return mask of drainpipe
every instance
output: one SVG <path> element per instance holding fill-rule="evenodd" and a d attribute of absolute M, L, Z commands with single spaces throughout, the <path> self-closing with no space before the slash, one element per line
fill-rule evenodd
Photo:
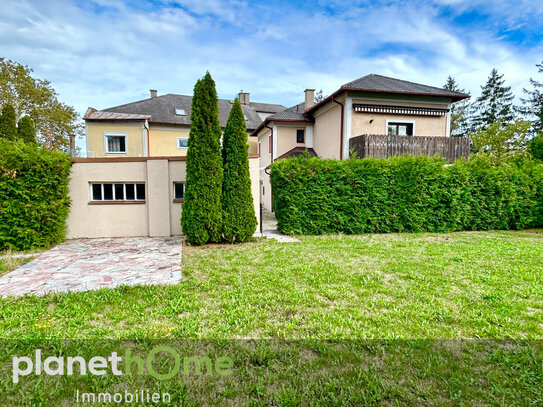
<path fill-rule="evenodd" d="M 147 157 L 151 156 L 150 155 L 150 139 L 149 135 L 150 131 L 149 125 L 147 120 L 145 120 L 144 125 L 145 130 L 146 128 L 147 146 Z"/>
<path fill-rule="evenodd" d="M 340 135 L 340 155 L 339 159 L 342 160 L 343 154 L 343 142 L 344 122 L 344 104 L 341 104 L 343 103 L 337 101 L 333 95 L 332 100 L 332 101 L 336 103 L 341 106 L 341 116 Z"/>
<path fill-rule="evenodd" d="M 266 124 L 263 126 L 269 129 L 270 129 L 270 133 L 272 140 L 272 151 L 270 151 L 271 157 L 271 162 L 275 161 L 274 160 L 273 153 L 273 145 L 274 141 L 273 139 L 274 135 L 273 132 L 273 128 Z M 269 146 L 268 147 L 269 149 Z M 271 166 L 271 163 L 270 164 Z"/>

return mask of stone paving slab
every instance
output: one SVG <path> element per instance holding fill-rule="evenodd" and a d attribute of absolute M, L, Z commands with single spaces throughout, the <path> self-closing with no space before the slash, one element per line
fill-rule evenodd
<path fill-rule="evenodd" d="M 264 237 L 273 239 L 281 243 L 291 243 L 300 242 L 300 240 L 296 238 L 289 236 L 281 234 L 277 229 L 277 221 L 274 214 L 270 210 L 263 209 L 262 218 L 262 236 Z"/>
<path fill-rule="evenodd" d="M 140 237 L 142 238 L 120 238 L 80 239 L 70 240 L 43 253 L 28 263 L 11 272 L 0 277 L 0 297 L 15 296 L 27 294 L 42 295 L 53 292 L 84 291 L 117 287 L 121 285 L 136 285 L 175 284 L 181 280 L 181 262 L 182 240 L 177 237 L 155 238 Z"/>

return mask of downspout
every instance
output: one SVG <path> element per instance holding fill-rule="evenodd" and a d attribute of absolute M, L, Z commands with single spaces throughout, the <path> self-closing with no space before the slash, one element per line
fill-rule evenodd
<path fill-rule="evenodd" d="M 343 156 L 343 143 L 344 123 L 344 104 L 342 103 L 337 101 L 333 95 L 331 100 L 341 106 L 341 116 L 340 135 L 340 155 L 339 159 L 341 160 Z"/>
<path fill-rule="evenodd" d="M 274 141 L 273 139 L 274 135 L 273 132 L 273 128 L 268 126 L 269 125 L 265 124 L 264 127 L 270 129 L 270 133 L 272 140 L 272 151 L 270 151 L 271 157 L 272 157 L 271 160 L 272 164 L 274 160 L 273 153 L 273 145 Z"/>
<path fill-rule="evenodd" d="M 264 172 L 269 176 L 270 176 L 270 172 L 271 164 L 272 164 L 274 160 L 273 153 L 273 146 L 274 142 L 273 138 L 274 136 L 273 132 L 273 128 L 268 126 L 267 124 L 264 124 L 264 127 L 270 129 L 270 135 L 272 139 L 272 143 L 271 159 L 270 165 L 266 168 L 265 167 Z M 273 194 L 271 190 L 270 193 L 272 193 L 271 198 L 271 204 L 272 212 L 274 212 L 273 207 Z M 261 194 L 263 190 L 260 191 L 260 195 Z M 271 184 L 271 179 L 270 182 Z M 262 208 L 262 203 L 261 206 Z M 262 209 L 261 212 L 262 214 Z M 262 227 L 262 222 L 261 225 Z"/>
<path fill-rule="evenodd" d="M 149 135 L 150 131 L 149 125 L 147 120 L 145 120 L 144 125 L 145 130 L 146 128 L 147 146 L 147 157 L 151 156 L 150 155 L 150 139 Z"/>

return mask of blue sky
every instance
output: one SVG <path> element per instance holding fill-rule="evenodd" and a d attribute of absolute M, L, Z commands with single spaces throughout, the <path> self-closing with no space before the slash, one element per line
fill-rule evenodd
<path fill-rule="evenodd" d="M 38 77 L 50 80 L 64 102 L 74 106 L 82 114 L 88 106 L 104 108 L 148 97 L 150 87 L 161 93 L 191 94 L 196 80 L 209 70 L 216 81 L 219 98 L 233 98 L 241 89 L 251 93 L 251 100 L 292 105 L 302 100 L 304 88 L 322 89 L 328 95 L 344 83 L 369 73 L 376 73 L 442 87 L 448 75 L 454 76 L 461 86 L 476 96 L 492 68 L 497 67 L 518 96 L 530 77 L 538 77 L 536 63 L 543 61 L 543 2 L 522 0 L 512 1 L 501 0 L 321 1 L 263 1 L 181 0 L 174 1 L 68 0 L 17 1 L 3 0 L 0 18 L 0 56 L 29 65 Z"/>

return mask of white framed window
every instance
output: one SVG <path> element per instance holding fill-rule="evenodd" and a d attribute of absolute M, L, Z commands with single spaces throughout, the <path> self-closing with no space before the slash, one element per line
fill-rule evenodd
<path fill-rule="evenodd" d="M 305 129 L 297 129 L 296 132 L 296 143 L 300 144 L 301 143 L 305 143 Z"/>
<path fill-rule="evenodd" d="M 180 108 L 176 108 L 175 110 L 175 114 L 178 116 L 186 116 L 186 114 L 185 109 Z"/>
<path fill-rule="evenodd" d="M 112 202 L 117 201 L 145 201 L 146 197 L 145 190 L 145 183 L 124 183 L 90 183 L 90 195 L 91 201 L 99 202 L 103 201 L 105 202 L 110 201 Z"/>
<path fill-rule="evenodd" d="M 387 120 L 386 123 L 387 126 L 386 133 L 388 135 L 413 136 L 415 133 L 415 122 L 406 120 Z"/>
<path fill-rule="evenodd" d="M 188 137 L 177 137 L 177 149 L 182 150 L 188 149 Z"/>
<path fill-rule="evenodd" d="M 104 133 L 105 154 L 127 154 L 127 137 L 126 133 Z"/>
<path fill-rule="evenodd" d="M 185 184 L 186 183 L 178 181 L 180 182 L 175 182 L 173 183 L 174 191 L 174 200 L 184 200 Z"/>

